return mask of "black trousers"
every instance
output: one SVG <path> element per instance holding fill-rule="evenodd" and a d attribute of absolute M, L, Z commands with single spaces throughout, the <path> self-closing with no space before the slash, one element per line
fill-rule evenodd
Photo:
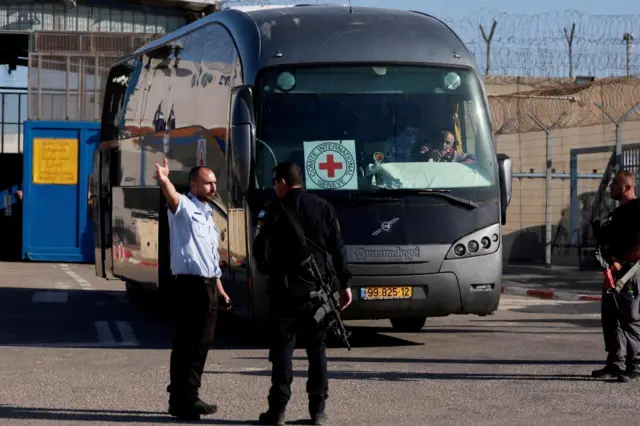
<path fill-rule="evenodd" d="M 272 364 L 271 386 L 268 398 L 270 408 L 277 411 L 283 411 L 291 397 L 291 385 L 293 378 L 292 358 L 296 343 L 296 336 L 304 343 L 308 359 L 308 377 L 306 387 L 309 399 L 309 412 L 313 414 L 323 411 L 325 407 L 325 402 L 328 397 L 328 382 L 326 348 L 327 334 L 325 330 L 315 324 L 313 317 L 313 308 L 310 304 L 294 310 L 273 311 L 270 320 L 270 328 L 271 336 L 269 359 Z"/>
<path fill-rule="evenodd" d="M 637 313 L 632 315 L 631 309 L 638 310 L 638 304 L 627 298 L 622 294 L 615 295 L 610 293 L 603 293 L 601 308 L 601 321 L 603 332 L 605 347 L 607 354 L 607 365 L 618 367 L 622 371 L 627 370 L 640 372 L 640 321 L 637 320 Z"/>
<path fill-rule="evenodd" d="M 170 401 L 177 403 L 189 403 L 197 400 L 204 367 L 213 339 L 217 315 L 218 304 L 217 300 L 218 294 L 214 279 L 188 275 L 177 275 L 176 280 L 176 326 L 170 361 L 170 383 L 167 390 L 170 394 Z"/>

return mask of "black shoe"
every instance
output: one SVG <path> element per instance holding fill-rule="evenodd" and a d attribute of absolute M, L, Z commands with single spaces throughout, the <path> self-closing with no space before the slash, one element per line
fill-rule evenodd
<path fill-rule="evenodd" d="M 185 403 L 169 402 L 169 414 L 183 420 L 200 420 L 200 415 L 210 415 L 217 412 L 217 406 L 213 404 L 209 404 L 198 398 L 195 402 L 189 403 Z"/>
<path fill-rule="evenodd" d="M 322 425 L 326 423 L 327 417 L 325 411 L 325 403 L 326 397 L 323 397 L 315 395 L 309 395 L 309 403 L 308 408 L 311 419 L 312 425 Z"/>
<path fill-rule="evenodd" d="M 640 372 L 634 371 L 627 371 L 619 374 L 617 378 L 619 382 L 625 382 L 636 381 L 640 379 Z"/>
<path fill-rule="evenodd" d="M 260 414 L 259 419 L 259 423 L 263 425 L 268 425 L 285 426 L 285 411 L 278 411 L 269 409 L 269 410 L 265 412 Z"/>
<path fill-rule="evenodd" d="M 196 411 L 195 407 L 170 405 L 168 411 L 171 416 L 175 417 L 179 420 L 184 421 L 199 421 L 201 417 L 200 413 Z"/>
<path fill-rule="evenodd" d="M 592 377 L 597 378 L 615 378 L 620 376 L 623 372 L 617 367 L 612 365 L 608 365 L 601 369 L 592 371 Z"/>
<path fill-rule="evenodd" d="M 324 411 L 311 415 L 311 424 L 316 425 L 324 425 L 327 421 L 327 417 L 326 413 Z"/>
<path fill-rule="evenodd" d="M 209 404 L 203 401 L 199 398 L 198 399 L 193 405 L 197 412 L 198 412 L 203 415 L 208 415 L 215 414 L 217 411 L 217 405 L 213 404 Z"/>

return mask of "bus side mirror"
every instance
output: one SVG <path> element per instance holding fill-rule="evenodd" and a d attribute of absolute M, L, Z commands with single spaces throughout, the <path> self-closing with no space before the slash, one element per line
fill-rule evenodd
<path fill-rule="evenodd" d="M 240 88 L 235 99 L 232 111 L 231 142 L 231 151 L 233 172 L 242 193 L 246 193 L 248 189 L 251 178 L 251 170 L 254 163 L 255 143 L 255 123 L 251 91 L 247 86 Z"/>
<path fill-rule="evenodd" d="M 501 221 L 502 225 L 506 224 L 506 210 L 511 200 L 512 190 L 512 160 L 505 154 L 497 154 L 497 156 L 499 167 L 500 192 L 501 198 Z"/>

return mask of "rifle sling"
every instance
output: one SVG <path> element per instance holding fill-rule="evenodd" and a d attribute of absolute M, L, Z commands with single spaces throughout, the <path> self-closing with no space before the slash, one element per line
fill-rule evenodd
<path fill-rule="evenodd" d="M 640 268 L 640 261 L 636 261 L 632 267 L 618 280 L 616 282 L 615 288 L 616 292 L 620 292 L 627 282 Z"/>
<path fill-rule="evenodd" d="M 326 251 L 324 250 L 317 244 L 305 236 L 304 231 L 300 222 L 297 216 L 289 211 L 289 210 L 285 208 L 284 204 L 280 201 L 281 206 L 288 218 L 293 227 L 302 246 L 305 247 L 307 246 L 306 241 L 310 242 L 314 246 L 321 252 L 326 254 Z"/>

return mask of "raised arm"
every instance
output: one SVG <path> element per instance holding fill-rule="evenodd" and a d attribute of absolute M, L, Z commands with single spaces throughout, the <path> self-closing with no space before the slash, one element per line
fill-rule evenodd
<path fill-rule="evenodd" d="M 180 201 L 180 194 L 176 190 L 169 178 L 169 171 L 167 159 L 165 158 L 162 167 L 156 162 L 156 176 L 160 184 L 161 189 L 163 193 L 167 200 L 170 211 L 175 214 Z"/>

